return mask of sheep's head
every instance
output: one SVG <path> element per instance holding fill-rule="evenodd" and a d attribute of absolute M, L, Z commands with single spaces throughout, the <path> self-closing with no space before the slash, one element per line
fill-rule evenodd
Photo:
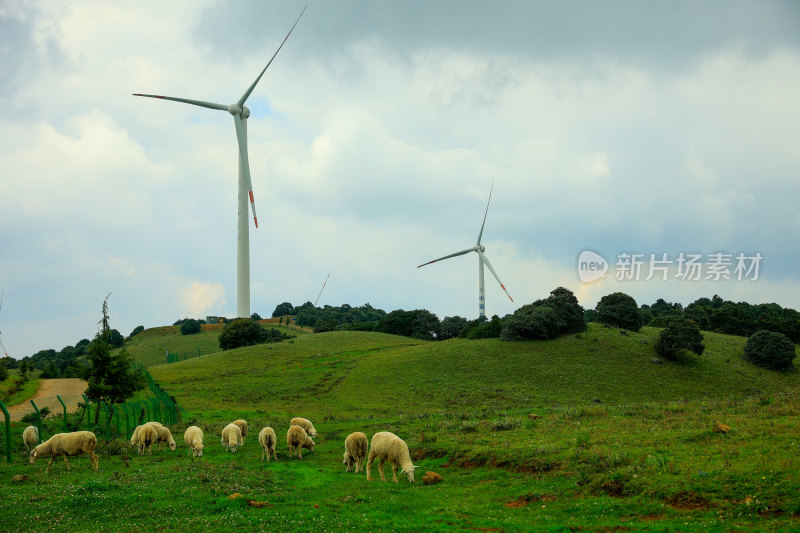
<path fill-rule="evenodd" d="M 410 483 L 414 483 L 414 472 L 416 468 L 420 468 L 418 466 L 408 465 L 401 470 L 401 474 L 406 474 Z"/>
<path fill-rule="evenodd" d="M 39 452 L 38 451 L 38 447 L 32 450 L 30 454 L 29 461 L 30 464 L 34 464 L 38 459 Z"/>
<path fill-rule="evenodd" d="M 201 444 L 196 444 L 192 451 L 194 457 L 202 457 L 203 449 L 203 445 Z"/>
<path fill-rule="evenodd" d="M 169 444 L 168 445 L 170 449 L 170 450 L 174 451 L 176 448 L 176 443 L 174 440 L 170 440 Z"/>
<path fill-rule="evenodd" d="M 346 450 L 343 455 L 343 459 L 342 464 L 349 468 L 350 466 L 350 457 L 348 452 Z"/>
<path fill-rule="evenodd" d="M 308 439 L 306 444 L 307 444 L 308 449 L 312 452 L 314 452 L 315 446 L 314 440 Z"/>

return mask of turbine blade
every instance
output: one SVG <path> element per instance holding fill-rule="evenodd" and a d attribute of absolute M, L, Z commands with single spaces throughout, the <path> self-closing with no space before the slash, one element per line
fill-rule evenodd
<path fill-rule="evenodd" d="M 314 303 L 314 307 L 316 307 L 318 301 L 321 296 L 322 292 L 323 292 L 328 280 L 330 276 L 330 274 L 329 272 L 324 283 L 319 293 L 317 298 Z"/>
<path fill-rule="evenodd" d="M 481 240 L 487 215 L 488 214 L 488 210 L 491 199 L 492 190 L 493 188 L 494 178 L 493 178 L 491 187 L 490 188 L 490 192 L 489 199 L 487 203 L 487 207 L 485 213 L 482 225 L 479 234 L 478 239 L 476 245 L 480 245 Z"/>
<path fill-rule="evenodd" d="M 0 340 L 0 348 L 2 348 L 3 352 L 6 357 L 9 357 L 7 353 L 6 349 L 3 344 L 2 341 L 1 337 Z"/>
<path fill-rule="evenodd" d="M 465 250 L 441 257 L 420 265 L 417 268 L 439 261 L 449 258 L 457 256 L 463 255 L 472 251 L 475 251 L 473 247 L 469 249 Z"/>
<path fill-rule="evenodd" d="M 249 196 L 251 209 L 253 216 L 256 229 L 258 226 L 250 173 L 248 153 L 246 131 L 240 114 L 233 115 L 235 124 L 241 162 L 244 169 Z"/>
<path fill-rule="evenodd" d="M 226 105 L 209 102 L 181 98 L 156 95 L 134 93 L 133 96 L 147 97 L 168 100 L 175 101 L 212 109 L 228 111 L 228 106 Z"/>
<path fill-rule="evenodd" d="M 294 24 L 289 31 L 283 41 L 267 64 L 255 80 L 238 101 L 237 106 L 242 107 L 267 69 L 275 58 L 282 47 L 285 43 L 303 14 L 308 5 L 306 4 Z"/>
<path fill-rule="evenodd" d="M 495 278 L 499 284 L 502 289 L 506 294 L 513 303 L 513 299 L 508 292 L 495 271 L 492 266 L 488 259 L 479 249 L 478 253 L 481 259 L 488 268 Z"/>

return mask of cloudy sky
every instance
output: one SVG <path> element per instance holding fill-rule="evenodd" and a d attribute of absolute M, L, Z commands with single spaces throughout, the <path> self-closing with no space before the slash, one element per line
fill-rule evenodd
<path fill-rule="evenodd" d="M 486 253 L 515 301 L 509 301 L 486 271 L 487 314 L 505 315 L 563 285 L 591 309 L 603 295 L 621 290 L 648 304 L 660 297 L 686 304 L 703 295 L 800 308 L 800 203 L 800 3 L 728 1 L 696 2 L 469 2 L 389 1 L 313 2 L 247 102 L 251 172 L 260 228 L 251 228 L 251 311 L 268 317 L 278 303 L 314 301 L 328 272 L 331 276 L 319 305 L 369 304 L 386 310 L 426 308 L 440 316 L 477 317 L 477 259 L 474 253 L 417 269 L 420 263 L 473 246 L 477 238 L 493 178 L 494 188 L 483 237 Z M 172 102 L 132 97 L 141 92 L 226 103 L 237 101 L 272 55 L 305 4 L 301 2 L 94 2 L 27 2 L 0 0 L 0 243 L 1 338 L 9 354 L 19 358 L 47 348 L 60 349 L 96 333 L 103 299 L 110 292 L 111 325 L 127 336 L 134 327 L 168 325 L 180 318 L 236 314 L 237 146 L 229 114 Z M 589 249 L 608 261 L 607 277 L 585 285 L 578 276 L 578 256 Z M 700 255 L 700 280 L 681 278 L 677 259 L 680 253 Z M 642 254 L 641 276 L 618 280 L 622 254 Z M 754 257 L 759 254 L 758 272 L 737 280 L 735 256 Z M 730 279 L 706 279 L 714 254 L 721 254 Z M 670 262 L 666 282 L 659 271 L 648 281 L 651 253 Z"/>

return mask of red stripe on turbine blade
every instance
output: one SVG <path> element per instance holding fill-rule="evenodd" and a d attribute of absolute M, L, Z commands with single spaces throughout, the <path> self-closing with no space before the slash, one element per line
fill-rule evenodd
<path fill-rule="evenodd" d="M 257 217 L 254 217 L 255 227 L 258 228 L 258 226 Z"/>
<path fill-rule="evenodd" d="M 254 196 L 252 191 L 249 191 L 249 196 L 251 203 L 254 203 Z"/>

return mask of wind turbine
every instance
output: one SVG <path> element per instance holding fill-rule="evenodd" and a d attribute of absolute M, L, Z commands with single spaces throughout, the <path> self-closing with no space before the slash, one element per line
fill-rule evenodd
<path fill-rule="evenodd" d="M 305 10 L 307 5 L 301 12 L 294 24 L 270 60 L 255 80 L 239 99 L 230 105 L 180 98 L 157 95 L 133 93 L 137 96 L 155 98 L 185 103 L 216 110 L 228 111 L 233 117 L 239 149 L 238 192 L 237 276 L 237 317 L 250 317 L 250 268 L 248 208 L 248 195 L 255 226 L 258 227 L 250 174 L 247 143 L 247 119 L 250 115 L 250 111 L 244 104 L 292 32 Z"/>
<path fill-rule="evenodd" d="M 0 336 L 0 349 L 1 347 L 5 356 L 5 357 L 9 357 L 3 344 L 2 343 L 2 339 Z M 4 294 L 0 293 L 0 310 L 2 309 L 2 305 L 3 295 Z M 1 331 L 0 333 L 1 335 Z"/>
<path fill-rule="evenodd" d="M 485 246 L 481 245 L 481 240 L 487 215 L 493 187 L 493 180 L 482 225 L 475 245 L 468 249 L 441 257 L 418 266 L 419 268 L 441 260 L 466 254 L 473 251 L 477 253 L 478 257 L 479 316 L 480 317 L 485 317 L 485 301 L 484 278 L 484 265 L 488 268 L 510 300 L 513 302 L 512 298 L 501 281 L 488 259 L 484 254 L 485 250 Z"/>

